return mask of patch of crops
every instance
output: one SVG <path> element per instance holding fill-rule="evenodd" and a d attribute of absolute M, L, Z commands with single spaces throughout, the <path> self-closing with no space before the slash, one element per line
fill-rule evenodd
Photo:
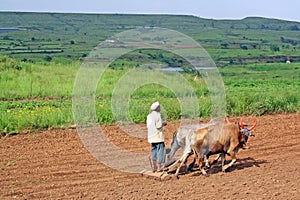
<path fill-rule="evenodd" d="M 52 128 L 62 128 L 73 123 L 73 118 L 70 101 L 65 101 L 61 102 L 57 101 L 19 101 L 15 102 L 0 102 L 0 129 L 2 134 L 13 134 L 18 133 L 24 131 L 28 131 L 45 129 Z"/>

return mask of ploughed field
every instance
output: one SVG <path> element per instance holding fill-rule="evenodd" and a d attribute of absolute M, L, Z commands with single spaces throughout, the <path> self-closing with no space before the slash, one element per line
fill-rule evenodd
<path fill-rule="evenodd" d="M 178 179 L 171 179 L 164 181 L 160 181 L 150 178 L 144 177 L 139 174 L 130 174 L 111 169 L 97 161 L 83 146 L 75 129 L 57 130 L 51 130 L 25 134 L 9 137 L 0 138 L 0 199 L 42 199 L 59 199 L 63 198 L 70 199 L 178 199 L 201 199 L 205 198 L 218 199 L 300 199 L 300 114 L 278 114 L 258 117 L 258 123 L 253 132 L 256 136 L 250 138 L 248 143 L 249 149 L 239 151 L 237 162 L 225 173 L 221 172 L 220 162 L 208 171 L 209 177 L 201 176 L 198 171 L 183 175 Z M 103 128 L 116 145 L 139 152 L 149 152 L 150 148 L 146 141 L 126 136 L 117 126 L 107 126 Z M 169 148 L 172 134 L 180 124 L 168 124 L 165 129 L 166 139 L 166 146 Z M 246 117 L 245 121 L 252 123 L 253 118 Z"/>

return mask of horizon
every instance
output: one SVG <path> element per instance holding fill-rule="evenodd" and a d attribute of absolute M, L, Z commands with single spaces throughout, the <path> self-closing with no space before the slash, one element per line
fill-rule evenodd
<path fill-rule="evenodd" d="M 249 18 L 260 18 L 277 20 L 293 22 L 298 23 L 300 23 L 300 21 L 291 20 L 287 19 L 276 18 L 272 17 L 260 16 L 251 16 L 251 15 L 243 17 L 244 18 L 210 18 L 199 16 L 193 14 L 189 14 L 169 13 L 118 13 L 108 12 L 104 13 L 92 12 L 73 12 L 53 11 L 10 11 L 0 10 L 0 13 L 24 13 L 42 13 L 47 14 L 51 13 L 64 14 L 89 14 L 94 15 L 92 14 L 99 15 L 161 15 L 180 16 L 191 16 L 203 19 L 214 20 L 220 20 L 218 21 L 226 20 L 230 20 L 234 21 L 243 20 Z"/>
<path fill-rule="evenodd" d="M 259 0 L 246 0 L 242 2 L 238 0 L 231 0 L 223 1 L 215 0 L 207 1 L 189 0 L 185 1 L 177 0 L 142 0 L 144 1 L 136 0 L 125 1 L 115 0 L 85 0 L 84 2 L 77 0 L 66 0 L 62 1 L 58 0 L 47 1 L 33 0 L 26 0 L 26 4 L 23 0 L 2 0 L 0 11 L 3 12 L 27 12 L 50 13 L 99 14 L 134 14 L 157 15 L 188 15 L 206 19 L 223 20 L 240 20 L 249 17 L 258 17 L 283 20 L 287 21 L 300 22 L 300 14 L 298 10 L 300 6 L 300 1 L 296 0 L 286 0 L 283 2 L 268 0 L 263 1 Z"/>

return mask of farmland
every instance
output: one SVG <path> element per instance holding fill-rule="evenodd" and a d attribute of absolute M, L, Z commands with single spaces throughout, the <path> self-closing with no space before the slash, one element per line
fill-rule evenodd
<path fill-rule="evenodd" d="M 299 60 L 299 53 L 297 52 L 300 45 L 299 33 L 300 25 L 298 22 L 281 21 L 281 20 L 250 17 L 242 20 L 214 20 L 204 19 L 192 16 L 174 15 L 142 15 L 100 14 L 74 14 L 52 13 L 9 13 L 1 12 L 1 16 L 0 27 L 10 27 L 19 29 L 0 29 L 1 36 L 0 39 L 1 45 L 0 54 L 10 55 L 22 59 L 42 58 L 47 59 L 51 59 L 51 57 L 62 57 L 75 59 L 79 59 L 86 56 L 90 51 L 94 47 L 102 41 L 118 33 L 135 28 L 148 27 L 158 27 L 172 29 L 183 33 L 191 37 L 198 42 L 207 50 L 218 65 L 235 64 L 240 64 L 249 62 L 274 61 L 284 61 L 289 56 L 291 60 Z"/>
<path fill-rule="evenodd" d="M 4 199 L 45 199 L 49 198 L 60 199 L 154 199 L 160 198 L 167 199 L 198 199 L 200 194 L 203 198 L 237 199 L 299 199 L 299 166 L 300 162 L 299 157 L 299 119 L 299 114 L 277 114 L 257 117 L 258 124 L 254 131 L 256 136 L 251 138 L 247 144 L 250 148 L 239 152 L 237 161 L 227 173 L 221 173 L 221 162 L 208 171 L 211 177 L 204 177 L 197 171 L 185 175 L 181 175 L 179 180 L 175 179 L 160 181 L 144 177 L 139 174 L 127 173 L 112 169 L 97 160 L 90 154 L 82 143 L 76 130 L 68 129 L 59 129 L 40 131 L 9 137 L 1 138 L 0 154 L 1 158 L 0 165 L 0 174 L 1 180 L 0 197 Z M 117 126 L 105 126 L 104 129 L 106 133 L 114 143 L 127 150 L 134 150 L 138 152 L 149 153 L 149 145 L 146 140 L 135 139 L 130 137 Z M 165 130 L 166 136 L 166 146 L 170 147 L 173 133 L 180 124 L 168 123 Z M 247 117 L 245 121 L 252 123 L 252 119 Z M 137 132 L 142 131 L 138 128 Z"/>
<path fill-rule="evenodd" d="M 0 199 L 80 199 L 197 199 L 201 198 L 220 199 L 299 199 L 299 175 L 300 65 L 300 23 L 266 18 L 250 17 L 240 20 L 220 20 L 204 19 L 193 16 L 173 15 L 80 14 L 44 13 L 0 12 L 0 186 Z M 245 122 L 251 123 L 257 118 L 257 125 L 253 132 L 256 136 L 250 138 L 247 144 L 249 149 L 240 151 L 236 162 L 226 174 L 221 172 L 220 162 L 209 170 L 210 177 L 205 178 L 197 171 L 185 175 L 181 174 L 179 180 L 173 179 L 161 182 L 135 174 L 118 171 L 100 162 L 87 149 L 74 127 L 74 115 L 73 110 L 74 86 L 79 71 L 89 57 L 90 52 L 101 42 L 121 32 L 141 27 L 160 27 L 175 30 L 185 34 L 201 44 L 214 61 L 226 90 L 226 116 L 245 116 Z M 149 145 L 145 139 L 135 138 L 125 132 L 117 122 L 112 112 L 113 95 L 119 82 L 134 69 L 140 69 L 144 64 L 153 63 L 173 68 L 182 68 L 178 73 L 193 89 L 199 108 L 199 115 L 200 123 L 206 123 L 211 119 L 212 111 L 211 94 L 204 77 L 183 58 L 170 52 L 156 49 L 138 49 L 116 59 L 106 67 L 91 96 L 95 99 L 95 107 L 96 120 L 111 142 L 122 149 L 137 153 L 149 154 Z M 162 106 L 162 114 L 168 125 L 164 128 L 166 148 L 170 147 L 174 131 L 179 127 L 181 117 L 185 117 L 176 94 L 168 87 L 154 83 L 142 85 L 131 92 L 128 104 L 131 119 L 137 126 L 128 125 L 132 132 L 146 135 L 145 120 L 152 102 L 159 100 Z M 125 161 L 119 156 L 121 165 Z"/>

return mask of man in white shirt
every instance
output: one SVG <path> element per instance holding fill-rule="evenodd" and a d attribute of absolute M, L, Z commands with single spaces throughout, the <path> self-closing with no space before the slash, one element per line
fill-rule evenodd
<path fill-rule="evenodd" d="M 160 106 L 159 102 L 156 102 L 151 105 L 151 112 L 147 117 L 148 138 L 148 142 L 152 145 L 151 146 L 152 161 L 154 169 L 153 170 L 158 172 L 162 171 L 162 166 L 165 161 L 165 156 L 166 156 L 164 140 L 163 127 L 167 124 L 162 122 L 162 120 L 160 112 Z"/>

